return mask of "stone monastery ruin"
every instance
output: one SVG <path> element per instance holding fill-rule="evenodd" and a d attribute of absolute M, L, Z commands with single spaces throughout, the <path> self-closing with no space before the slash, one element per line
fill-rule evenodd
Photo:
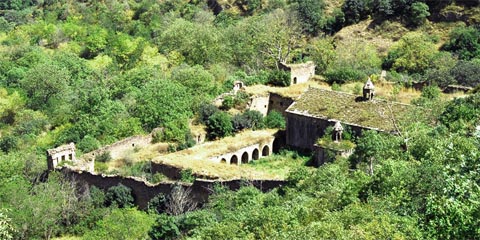
<path fill-rule="evenodd" d="M 205 133 L 195 134 L 197 145 L 191 148 L 176 152 L 157 156 L 150 160 L 152 173 L 159 172 L 173 179 L 179 179 L 181 170 L 191 168 L 192 165 L 211 164 L 223 164 L 225 168 L 245 164 L 270 155 L 285 146 L 294 149 L 314 153 L 314 165 L 320 165 L 326 162 L 329 148 L 318 144 L 319 139 L 323 137 L 327 128 L 331 126 L 333 130 L 331 141 L 335 144 L 342 142 L 342 132 L 347 129 L 357 136 L 364 130 L 373 130 L 395 134 L 398 130 L 397 121 L 400 121 L 413 106 L 383 100 L 375 98 L 375 86 L 369 78 L 363 87 L 362 96 L 341 92 L 309 87 L 299 97 L 285 96 L 273 92 L 269 92 L 251 97 L 247 105 L 247 109 L 258 111 L 265 115 L 274 110 L 279 112 L 286 118 L 286 130 L 278 132 L 273 130 L 253 131 L 240 133 L 235 137 L 229 137 L 215 141 L 203 143 Z M 148 146 L 152 140 L 152 134 L 145 136 L 134 136 L 84 155 L 78 160 L 75 156 L 75 145 L 71 143 L 47 151 L 47 159 L 49 171 L 62 166 L 61 162 L 65 161 L 73 166 L 66 166 L 69 173 L 75 175 L 89 184 L 101 187 L 105 187 L 117 183 L 132 181 L 133 186 L 143 186 L 147 189 L 157 188 L 143 180 L 133 178 L 129 180 L 118 176 L 98 176 L 94 172 L 95 157 L 108 151 L 114 157 L 136 148 Z M 291 72 L 292 84 L 306 83 L 314 74 L 316 68 L 312 61 L 302 64 L 282 64 L 281 68 Z M 239 91 L 245 91 L 245 85 L 240 81 L 235 81 L 231 94 L 235 94 Z M 338 155 L 347 156 L 353 152 L 353 147 L 334 151 Z M 210 175 L 205 175 L 201 170 L 194 173 L 196 177 L 215 179 L 221 179 L 221 177 L 214 178 Z M 144 194 L 142 189 L 138 194 L 146 198 L 138 200 L 143 204 L 152 197 L 151 194 Z M 250 173 L 251 180 L 259 180 L 254 173 Z M 106 185 L 101 183 L 101 179 L 107 180 L 112 182 Z M 168 191 L 168 187 L 162 186 L 159 191 Z M 199 190 L 203 194 L 201 198 L 205 200 L 205 190 Z M 271 180 L 276 182 L 271 184 L 283 184 L 277 180 Z M 82 175 L 82 170 L 89 175 Z"/>

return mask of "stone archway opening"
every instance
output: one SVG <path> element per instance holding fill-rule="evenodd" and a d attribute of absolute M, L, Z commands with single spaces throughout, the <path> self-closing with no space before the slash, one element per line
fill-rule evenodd
<path fill-rule="evenodd" d="M 226 159 L 224 158 L 223 158 L 220 160 L 222 161 L 220 162 L 225 164 L 226 163 Z"/>
<path fill-rule="evenodd" d="M 254 149 L 252 153 L 252 159 L 254 160 L 258 160 L 259 158 L 259 150 L 258 149 Z"/>
<path fill-rule="evenodd" d="M 270 154 L 270 149 L 268 145 L 265 145 L 262 149 L 262 156 L 269 156 Z"/>
<path fill-rule="evenodd" d="M 246 152 L 245 151 L 242 155 L 241 159 L 241 163 L 243 164 L 247 164 L 249 159 L 248 157 L 248 153 Z"/>
<path fill-rule="evenodd" d="M 238 157 L 235 155 L 233 155 L 230 160 L 230 164 L 233 164 L 238 165 Z"/>
<path fill-rule="evenodd" d="M 297 77 L 294 77 L 293 80 L 293 84 L 297 84 Z"/>

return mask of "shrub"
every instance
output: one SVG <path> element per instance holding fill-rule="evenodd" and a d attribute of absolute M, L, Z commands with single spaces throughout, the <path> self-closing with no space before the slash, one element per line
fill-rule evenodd
<path fill-rule="evenodd" d="M 149 236 L 153 239 L 167 239 L 165 240 L 173 239 L 177 239 L 178 236 L 180 236 L 180 231 L 177 225 L 176 226 L 176 222 L 175 217 L 164 214 L 160 214 L 157 218 L 149 233 Z"/>
<path fill-rule="evenodd" d="M 458 61 L 456 65 L 450 70 L 450 73 L 458 84 L 466 86 L 474 87 L 480 84 L 480 64 L 470 61 L 466 61 L 460 60 L 462 61 Z"/>
<path fill-rule="evenodd" d="M 108 151 L 106 151 L 100 154 L 95 157 L 95 162 L 100 162 L 104 163 L 110 161 L 112 159 L 111 156 L 110 152 Z"/>
<path fill-rule="evenodd" d="M 165 209 L 166 197 L 163 193 L 160 193 L 157 195 L 148 202 L 148 204 L 147 209 L 151 212 L 153 212 L 157 214 L 163 213 Z"/>
<path fill-rule="evenodd" d="M 227 96 L 225 96 L 222 103 L 221 109 L 223 110 L 227 110 L 231 109 L 235 105 L 234 98 L 233 96 L 229 95 Z"/>
<path fill-rule="evenodd" d="M 95 161 L 94 166 L 95 173 L 96 172 L 100 172 L 105 173 L 108 169 L 108 168 L 107 164 L 103 162 L 99 162 Z"/>
<path fill-rule="evenodd" d="M 179 179 L 183 182 L 193 183 L 195 180 L 195 176 L 193 174 L 192 169 L 184 169 L 180 171 L 181 178 Z"/>
<path fill-rule="evenodd" d="M 217 112 L 210 117 L 207 124 L 207 128 L 208 138 L 211 139 L 221 138 L 227 136 L 232 135 L 233 131 L 233 129 L 232 120 L 230 115 L 224 112 Z"/>
<path fill-rule="evenodd" d="M 422 2 L 414 2 L 411 6 L 411 14 L 410 19 L 411 23 L 415 26 L 419 26 L 424 24 L 427 17 L 430 16 L 429 8 L 428 5 Z"/>
<path fill-rule="evenodd" d="M 279 86 L 283 87 L 288 86 L 291 84 L 290 81 L 290 72 L 285 71 L 281 70 L 274 70 L 270 72 L 268 79 L 268 83 L 273 85 L 275 86 Z"/>
<path fill-rule="evenodd" d="M 125 186 L 121 184 L 119 184 L 116 186 L 110 187 L 107 191 L 105 198 L 107 206 L 115 205 L 121 208 L 133 206 L 134 199 L 132 195 L 132 190 L 128 187 Z"/>
<path fill-rule="evenodd" d="M 339 67 L 327 70 L 325 74 L 328 83 L 333 84 L 334 82 L 340 84 L 345 84 L 343 83 L 355 81 L 365 78 L 366 78 L 366 74 L 365 74 L 360 71 L 347 66 L 341 66 Z"/>
<path fill-rule="evenodd" d="M 267 128 L 275 128 L 284 129 L 286 125 L 286 122 L 284 118 L 281 113 L 278 112 L 274 110 L 269 113 L 268 114 L 265 119 L 265 124 Z"/>
<path fill-rule="evenodd" d="M 18 144 L 18 139 L 14 136 L 8 135 L 6 136 L 5 136 L 0 139 L 0 148 L 3 152 L 7 153 L 11 151 L 16 149 Z"/>
<path fill-rule="evenodd" d="M 92 151 L 96 149 L 100 146 L 100 142 L 95 138 L 89 135 L 87 135 L 77 144 L 77 148 L 81 150 L 83 152 L 88 152 Z"/>
<path fill-rule="evenodd" d="M 471 27 L 460 27 L 453 30 L 450 34 L 450 39 L 443 47 L 443 49 L 451 52 L 457 55 L 460 59 L 465 60 L 469 60 L 480 56 L 480 32 L 477 28 Z"/>
<path fill-rule="evenodd" d="M 153 175 L 151 178 L 150 182 L 154 184 L 159 183 L 165 180 L 168 180 L 168 177 L 167 177 L 161 173 L 158 172 L 154 174 Z"/>
<path fill-rule="evenodd" d="M 213 115 L 215 113 L 219 111 L 219 109 L 215 106 L 212 104 L 204 104 L 199 107 L 198 116 L 199 114 L 199 121 L 204 124 L 205 124 L 209 117 Z"/>

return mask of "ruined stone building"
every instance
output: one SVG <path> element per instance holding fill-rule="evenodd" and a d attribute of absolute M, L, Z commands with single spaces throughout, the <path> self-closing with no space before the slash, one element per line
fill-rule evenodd
<path fill-rule="evenodd" d="M 60 163 L 64 161 L 68 161 L 74 163 L 76 163 L 76 159 L 75 152 L 76 148 L 74 143 L 69 143 L 71 144 L 67 144 L 57 147 L 58 148 L 48 149 L 47 152 L 47 161 L 48 169 L 50 170 L 54 170 Z"/>
<path fill-rule="evenodd" d="M 362 130 L 375 130 L 384 132 L 395 133 L 397 130 L 395 124 L 396 121 L 401 120 L 412 107 L 409 105 L 381 100 L 372 100 L 373 94 L 373 84 L 366 84 L 363 97 L 347 93 L 313 88 L 309 89 L 294 102 L 286 111 L 286 118 L 287 122 L 286 131 L 286 144 L 292 147 L 299 149 L 313 151 L 314 145 L 320 136 L 322 137 L 325 129 L 329 126 L 333 126 L 338 122 L 344 126 L 348 126 L 356 135 L 360 135 Z M 337 125 L 338 130 L 340 130 L 339 126 Z"/>
<path fill-rule="evenodd" d="M 310 61 L 307 61 L 309 62 L 298 64 L 292 64 L 280 63 L 280 68 L 285 71 L 290 72 L 290 84 L 292 85 L 306 82 L 315 75 L 315 66 L 314 62 Z"/>

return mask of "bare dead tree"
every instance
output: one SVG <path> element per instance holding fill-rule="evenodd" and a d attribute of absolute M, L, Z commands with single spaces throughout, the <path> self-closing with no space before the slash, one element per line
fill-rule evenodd
<path fill-rule="evenodd" d="M 191 211 L 195 210 L 197 206 L 197 204 L 193 199 L 191 195 L 191 189 L 189 188 L 185 188 L 181 185 L 177 185 L 172 188 L 172 190 L 170 194 L 167 198 L 166 205 L 166 212 L 169 214 L 174 215 L 178 215 Z"/>

